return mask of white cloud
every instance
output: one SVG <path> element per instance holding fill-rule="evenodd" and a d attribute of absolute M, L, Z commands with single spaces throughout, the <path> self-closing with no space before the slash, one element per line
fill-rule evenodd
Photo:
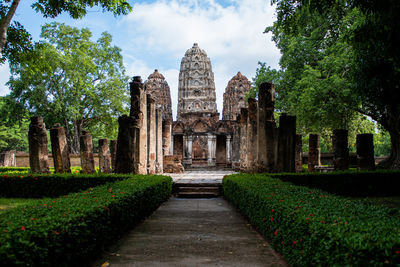
<path fill-rule="evenodd" d="M 254 77 L 258 60 L 266 63 L 277 69 L 280 55 L 269 35 L 263 34 L 264 29 L 273 23 L 274 17 L 274 9 L 264 0 L 231 1 L 231 5 L 225 7 L 213 0 L 163 0 L 155 2 L 135 4 L 133 12 L 119 22 L 131 31 L 131 37 L 128 41 L 130 47 L 123 47 L 124 53 L 134 53 L 142 64 L 137 65 L 135 70 L 143 68 L 143 64 L 148 66 L 161 64 L 167 68 L 171 75 L 162 72 L 164 68 L 155 66 L 147 69 L 157 68 L 165 76 L 171 88 L 171 95 L 174 103 L 173 108 L 176 116 L 177 82 L 180 62 L 186 50 L 192 47 L 193 43 L 199 43 L 200 48 L 204 49 L 211 60 L 215 79 L 218 110 L 222 114 L 222 97 L 226 86 L 229 81 L 239 70 L 250 79 Z M 137 64 L 136 60 L 131 64 Z"/>

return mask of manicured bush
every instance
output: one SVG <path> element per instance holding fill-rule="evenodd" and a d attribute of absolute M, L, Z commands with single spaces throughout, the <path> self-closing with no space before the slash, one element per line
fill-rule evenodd
<path fill-rule="evenodd" d="M 7 174 L 0 174 L 0 197 L 25 198 L 55 197 L 68 194 L 72 192 L 77 192 L 91 187 L 95 187 L 106 183 L 118 181 L 131 177 L 127 175 L 105 174 L 90 175 L 88 174 L 84 175 L 62 174 L 53 175 L 41 174 L 27 174 L 23 175 Z"/>
<path fill-rule="evenodd" d="M 172 181 L 170 177 L 162 176 L 137 176 L 129 179 L 92 188 L 84 192 L 75 193 L 60 197 L 41 201 L 39 205 L 14 208 L 0 215 L 0 261 L 3 266 L 70 266 L 87 265 L 90 258 L 98 255 L 102 247 L 116 240 L 123 233 L 133 225 L 152 213 L 161 203 L 168 199 L 171 193 Z"/>
<path fill-rule="evenodd" d="M 400 266 L 400 210 L 387 208 L 364 204 L 360 201 L 354 201 L 341 197 L 332 195 L 323 191 L 295 185 L 264 175 L 237 174 L 223 178 L 223 186 L 224 196 L 237 207 L 264 236 L 271 241 L 274 248 L 282 253 L 289 263 L 296 266 Z"/>
<path fill-rule="evenodd" d="M 352 171 L 325 173 L 296 173 L 270 174 L 271 177 L 275 177 L 292 183 L 298 185 L 321 189 L 330 193 L 346 196 L 362 197 L 371 196 L 400 196 L 400 171 L 391 171 L 379 170 L 377 171 Z"/>
<path fill-rule="evenodd" d="M 0 167 L 0 173 L 9 172 L 26 172 L 30 171 L 30 168 L 28 167 Z"/>

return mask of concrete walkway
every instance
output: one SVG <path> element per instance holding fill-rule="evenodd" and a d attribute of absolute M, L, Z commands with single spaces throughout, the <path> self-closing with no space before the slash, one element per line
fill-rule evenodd
<path fill-rule="evenodd" d="M 221 198 L 203 199 L 188 199 L 172 198 L 166 202 L 146 220 L 131 231 L 112 248 L 109 253 L 104 255 L 99 261 L 95 262 L 93 266 L 229 266 L 288 266 L 267 243 L 228 202 Z"/>

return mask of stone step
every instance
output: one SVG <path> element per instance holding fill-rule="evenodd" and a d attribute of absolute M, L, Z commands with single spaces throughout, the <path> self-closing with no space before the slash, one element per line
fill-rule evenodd
<path fill-rule="evenodd" d="M 180 198 L 212 198 L 219 197 L 220 195 L 220 193 L 210 192 L 180 192 L 176 195 Z"/>
<path fill-rule="evenodd" d="M 213 187 L 179 187 L 179 193 L 184 192 L 213 192 L 218 193 L 220 192 L 220 188 L 217 186 Z"/>
<path fill-rule="evenodd" d="M 220 183 L 214 182 L 216 183 L 195 183 L 187 182 L 189 183 L 184 182 L 186 183 L 175 183 L 175 187 L 222 187 L 222 184 Z"/>

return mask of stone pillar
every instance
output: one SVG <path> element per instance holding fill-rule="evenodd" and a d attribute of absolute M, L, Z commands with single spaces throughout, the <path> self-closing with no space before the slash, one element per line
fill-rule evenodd
<path fill-rule="evenodd" d="M 16 155 L 15 157 L 16 151 L 14 150 L 10 151 L 7 151 L 0 153 L 0 166 L 3 167 L 16 167 Z"/>
<path fill-rule="evenodd" d="M 116 161 L 117 145 L 117 140 L 110 140 L 110 148 L 111 160 L 111 164 L 113 172 L 115 171 Z"/>
<path fill-rule="evenodd" d="M 241 108 L 240 120 L 239 124 L 240 130 L 240 171 L 245 172 L 247 169 L 247 129 L 248 113 L 248 109 L 246 108 Z"/>
<path fill-rule="evenodd" d="M 130 116 L 136 120 L 136 126 L 139 127 L 139 137 L 137 141 L 137 145 L 134 147 L 138 150 L 135 152 L 136 156 L 134 157 L 135 163 L 134 169 L 136 174 L 147 174 L 147 98 L 145 93 L 143 84 L 140 76 L 135 76 L 130 84 L 131 101 L 131 105 Z"/>
<path fill-rule="evenodd" d="M 94 160 L 93 149 L 92 137 L 89 132 L 85 131 L 82 131 L 80 138 L 80 155 L 81 163 L 82 173 L 96 173 Z"/>
<path fill-rule="evenodd" d="M 46 128 L 42 117 L 34 116 L 36 117 L 31 117 L 31 121 L 28 134 L 29 138 L 29 156 L 30 166 L 31 172 L 36 173 L 50 173 L 49 169 L 48 156 L 48 151 L 47 144 L 48 144 Z"/>
<path fill-rule="evenodd" d="M 216 135 L 214 134 L 209 133 L 207 134 L 208 148 L 208 166 L 216 166 Z"/>
<path fill-rule="evenodd" d="M 231 164 L 231 135 L 227 135 L 226 138 L 226 156 L 227 164 Z"/>
<path fill-rule="evenodd" d="M 301 172 L 303 171 L 302 164 L 302 135 L 298 134 L 296 134 L 295 144 L 296 148 L 295 149 L 295 171 L 297 172 Z"/>
<path fill-rule="evenodd" d="M 172 125 L 172 121 L 169 119 L 164 119 L 166 120 L 162 121 L 162 145 L 163 155 L 169 155 L 170 153 L 171 139 Z"/>
<path fill-rule="evenodd" d="M 68 147 L 66 135 L 64 127 L 57 123 L 53 127 L 50 131 L 51 146 L 54 165 L 55 173 L 70 173 L 71 171 L 70 167 L 71 167 Z"/>
<path fill-rule="evenodd" d="M 106 139 L 99 139 L 98 144 L 99 142 L 99 154 L 98 152 L 99 160 L 99 172 L 104 173 L 110 173 L 111 171 L 111 157 L 109 153 L 109 149 L 108 140 Z"/>
<path fill-rule="evenodd" d="M 373 134 L 358 134 L 356 140 L 357 159 L 358 167 L 359 170 L 375 170 L 374 146 L 373 143 Z"/>
<path fill-rule="evenodd" d="M 150 174 L 155 174 L 156 154 L 156 113 L 155 102 L 148 93 L 147 96 L 147 173 Z"/>
<path fill-rule="evenodd" d="M 259 90 L 258 114 L 257 115 L 257 139 L 258 157 L 258 172 L 272 172 L 274 167 L 274 161 L 275 155 L 271 153 L 273 150 L 274 144 L 274 140 L 273 129 L 276 128 L 274 120 L 274 114 L 275 94 L 274 83 L 265 82 L 260 85 Z"/>
<path fill-rule="evenodd" d="M 123 114 L 118 120 L 119 125 L 117 145 L 116 155 L 116 159 L 114 171 L 116 173 L 135 173 L 135 156 L 137 156 L 139 142 L 140 134 L 140 130 L 136 119 Z"/>
<path fill-rule="evenodd" d="M 240 155 L 241 151 L 240 144 L 240 129 L 239 125 L 240 117 L 240 113 L 237 118 L 238 119 L 234 125 L 233 130 L 233 134 L 231 144 L 231 155 L 232 169 L 235 171 L 239 171 L 240 169 Z"/>
<path fill-rule="evenodd" d="M 277 171 L 280 172 L 295 172 L 295 154 L 296 144 L 295 140 L 296 138 L 296 116 L 289 116 L 284 113 L 280 117 L 279 123 L 278 138 L 278 148 Z"/>
<path fill-rule="evenodd" d="M 247 159 L 248 163 L 247 168 L 247 172 L 253 172 L 257 171 L 257 158 L 258 154 L 257 139 L 257 115 L 258 105 L 257 101 L 253 98 L 249 98 L 248 101 L 248 109 L 247 132 L 247 144 L 248 142 Z"/>
<path fill-rule="evenodd" d="M 156 110 L 156 173 L 163 173 L 163 155 L 164 157 L 163 148 L 163 138 L 162 119 L 162 110 L 160 105 Z"/>
<path fill-rule="evenodd" d="M 265 124 L 266 146 L 266 164 L 265 166 L 261 166 L 261 170 L 259 171 L 272 172 L 276 172 L 276 168 L 278 155 L 278 129 L 276 125 L 275 121 L 266 121 Z"/>
<path fill-rule="evenodd" d="M 349 167 L 349 159 L 348 138 L 348 130 L 342 129 L 338 129 L 333 131 L 332 142 L 334 154 L 333 162 L 335 171 L 336 170 L 347 170 Z"/>
<path fill-rule="evenodd" d="M 314 172 L 315 170 L 315 166 L 319 166 L 321 165 L 321 161 L 320 156 L 321 156 L 320 145 L 320 135 L 316 134 L 310 134 L 309 137 L 309 143 L 308 162 L 308 171 L 310 172 Z"/>

